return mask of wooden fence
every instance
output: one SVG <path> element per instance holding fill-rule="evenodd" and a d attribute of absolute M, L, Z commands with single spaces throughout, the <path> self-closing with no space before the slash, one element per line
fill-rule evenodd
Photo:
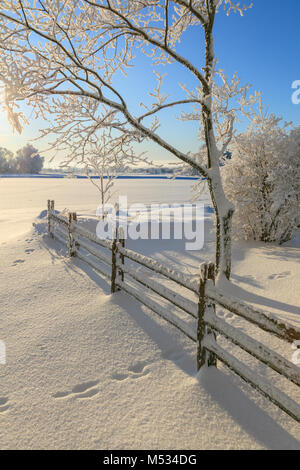
<path fill-rule="evenodd" d="M 66 245 L 70 256 L 76 256 L 109 279 L 112 293 L 122 290 L 139 301 L 178 329 L 197 344 L 197 370 L 204 366 L 217 366 L 217 359 L 239 376 L 298 422 L 300 422 L 300 405 L 264 378 L 256 373 L 220 345 L 217 340 L 217 333 L 299 387 L 300 383 L 300 368 L 273 350 L 229 324 L 216 314 L 216 305 L 220 306 L 265 331 L 289 343 L 300 340 L 300 329 L 283 321 L 272 314 L 268 314 L 220 290 L 214 283 L 215 266 L 211 263 L 201 265 L 199 281 L 192 280 L 156 261 L 126 248 L 124 238 L 118 230 L 113 240 L 102 240 L 78 224 L 76 213 L 69 213 L 67 217 L 59 214 L 54 210 L 54 201 L 48 201 L 48 233 Z M 173 283 L 187 289 L 197 300 L 192 300 L 166 286 L 134 268 L 132 262 L 137 264 Z M 193 318 L 197 323 L 196 329 L 187 324 L 170 309 L 155 301 L 147 292 L 153 292 Z M 135 286 L 132 280 L 146 288 L 142 291 Z M 111 256 L 105 254 L 98 247 L 104 248 L 111 252 Z M 132 264 L 125 264 L 125 258 L 130 260 Z M 87 257 L 85 253 L 92 255 Z"/>

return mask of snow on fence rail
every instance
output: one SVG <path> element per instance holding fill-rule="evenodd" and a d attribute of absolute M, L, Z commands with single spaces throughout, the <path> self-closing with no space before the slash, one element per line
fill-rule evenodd
<path fill-rule="evenodd" d="M 156 261 L 126 248 L 124 239 L 118 230 L 113 240 L 102 240 L 78 224 L 76 213 L 69 213 L 67 217 L 54 211 L 54 201 L 48 200 L 48 231 L 50 235 L 68 246 L 69 257 L 76 256 L 110 280 L 112 293 L 123 290 L 146 306 L 178 329 L 197 344 L 197 367 L 199 371 L 204 366 L 217 366 L 217 359 L 239 376 L 298 422 L 300 422 L 300 405 L 265 379 L 254 372 L 218 344 L 216 335 L 219 334 L 296 385 L 300 387 L 300 368 L 282 356 L 238 329 L 233 327 L 216 315 L 216 304 L 239 316 L 263 330 L 290 343 L 300 339 L 300 329 L 281 320 L 274 315 L 270 315 L 220 290 L 214 283 L 215 266 L 211 263 L 201 265 L 199 282 L 192 280 Z M 147 269 L 188 290 L 197 299 L 191 300 L 160 283 L 125 263 L 126 258 Z M 197 329 L 194 329 L 173 311 L 152 298 L 151 291 L 197 321 Z M 111 252 L 110 256 L 103 253 L 98 247 L 107 249 Z M 141 285 L 145 287 L 143 291 L 137 288 Z"/>

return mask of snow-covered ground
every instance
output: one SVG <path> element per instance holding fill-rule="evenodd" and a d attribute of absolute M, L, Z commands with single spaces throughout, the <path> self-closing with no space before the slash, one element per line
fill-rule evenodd
<path fill-rule="evenodd" d="M 300 449 L 300 426 L 223 367 L 196 375 L 195 345 L 140 304 L 122 292 L 110 296 L 108 282 L 78 259 L 67 260 L 64 248 L 45 234 L 45 218 L 36 218 L 45 209 L 47 199 L 54 199 L 58 210 L 66 208 L 77 212 L 82 223 L 92 225 L 99 198 L 96 189 L 86 180 L 22 180 L 0 180 L 0 243 L 1 255 L 0 278 L 0 340 L 5 341 L 7 350 L 7 364 L 0 366 L 0 448 L 25 448 L 160 449 L 257 449 Z M 300 324 L 299 293 L 300 266 L 299 261 L 300 240 L 295 240 L 282 247 L 261 244 L 235 243 L 233 253 L 233 282 L 236 295 L 268 311 L 272 311 L 295 323 Z M 183 273 L 197 276 L 200 261 L 212 259 L 214 248 L 212 219 L 205 214 L 205 244 L 201 252 L 185 251 L 183 241 L 128 241 L 128 247 L 164 262 Z M 191 183 L 184 181 L 121 181 L 116 182 L 117 193 L 127 195 L 129 202 L 144 202 L 182 203 L 189 200 Z M 277 384 L 299 402 L 300 396 L 295 387 L 233 348 L 231 349 L 260 373 Z M 229 313 L 224 313 L 226 320 L 263 341 L 268 341 L 266 335 L 253 330 Z M 268 344 L 290 359 L 293 352 L 290 346 L 272 339 Z"/>

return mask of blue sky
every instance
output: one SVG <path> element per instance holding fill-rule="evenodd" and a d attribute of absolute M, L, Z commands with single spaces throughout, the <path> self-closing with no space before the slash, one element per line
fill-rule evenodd
<path fill-rule="evenodd" d="M 217 16 L 215 32 L 215 47 L 216 55 L 219 59 L 219 65 L 229 77 L 237 71 L 243 83 L 251 83 L 254 89 L 262 92 L 264 102 L 268 107 L 269 111 L 282 116 L 285 120 L 300 124 L 300 105 L 291 104 L 292 82 L 300 79 L 300 0 L 253 0 L 254 7 L 247 11 L 244 17 L 234 13 L 228 17 L 221 13 Z M 148 88 L 153 85 L 152 67 L 148 60 L 137 56 L 137 67 L 131 70 L 127 79 L 118 77 L 116 84 L 125 93 L 131 106 L 136 109 Z M 198 149 L 197 130 L 195 124 L 186 124 L 173 120 L 174 110 L 168 110 L 160 114 L 162 125 L 161 134 L 184 151 Z M 31 139 L 38 136 L 38 129 L 46 126 L 42 120 L 34 121 L 30 120 L 30 110 L 25 109 L 30 122 L 21 135 L 13 135 L 4 115 L 0 113 L 0 145 L 8 148 L 13 151 L 24 145 Z M 201 36 L 197 29 L 193 29 L 186 36 L 179 48 L 196 64 L 201 64 Z M 158 70 L 169 73 L 164 86 L 164 91 L 176 97 L 179 81 L 188 84 L 192 81 L 179 66 L 173 66 L 169 69 L 165 67 Z M 149 151 L 149 156 L 155 160 L 172 160 L 169 154 L 150 143 L 142 146 Z M 45 142 L 34 144 L 40 148 L 45 148 Z M 53 165 L 60 163 L 58 158 Z"/>

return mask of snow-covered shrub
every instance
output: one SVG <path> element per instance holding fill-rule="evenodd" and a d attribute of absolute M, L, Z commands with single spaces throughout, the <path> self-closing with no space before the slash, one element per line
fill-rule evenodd
<path fill-rule="evenodd" d="M 289 140 L 288 151 L 288 155 L 290 163 L 294 169 L 294 175 L 292 183 L 294 189 L 296 194 L 299 209 L 300 205 L 300 125 L 298 127 L 292 130 L 289 135 L 288 142 Z M 300 223 L 300 209 L 298 212 L 298 227 Z"/>
<path fill-rule="evenodd" d="M 28 143 L 27 145 L 17 151 L 16 155 L 16 159 L 17 173 L 26 174 L 37 174 L 43 169 L 44 158 L 38 154 L 38 150 Z"/>
<path fill-rule="evenodd" d="M 300 127 L 288 133 L 288 125 L 282 124 L 281 118 L 277 118 L 273 115 L 264 114 L 261 108 L 246 132 L 236 137 L 231 148 L 232 152 L 231 160 L 227 161 L 223 169 L 224 175 L 224 185 L 227 196 L 235 205 L 235 213 L 233 221 L 234 234 L 236 238 L 251 239 L 267 242 L 277 242 L 281 244 L 291 239 L 300 221 L 299 214 L 299 199 Z"/>
<path fill-rule="evenodd" d="M 5 148 L 0 147 L 0 174 L 13 173 L 15 168 L 13 156 L 13 153 L 8 150 Z"/>

